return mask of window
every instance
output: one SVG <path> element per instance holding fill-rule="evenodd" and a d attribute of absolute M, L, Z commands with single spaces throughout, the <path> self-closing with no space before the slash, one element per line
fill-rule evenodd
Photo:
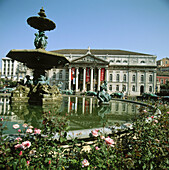
<path fill-rule="evenodd" d="M 123 77 L 123 81 L 126 82 L 126 74 L 124 74 Z"/>
<path fill-rule="evenodd" d="M 152 92 L 152 86 L 149 86 L 149 92 Z"/>
<path fill-rule="evenodd" d="M 116 63 L 120 63 L 122 61 L 118 60 L 117 59 Z"/>
<path fill-rule="evenodd" d="M 116 76 L 116 81 L 119 82 L 120 76 L 118 73 Z"/>
<path fill-rule="evenodd" d="M 69 78 L 69 74 L 70 73 L 66 72 L 66 76 L 65 79 L 68 80 Z"/>
<path fill-rule="evenodd" d="M 165 83 L 164 82 L 163 78 L 162 80 L 161 78 L 161 84 Z"/>
<path fill-rule="evenodd" d="M 116 91 L 119 91 L 119 85 L 116 85 Z"/>
<path fill-rule="evenodd" d="M 122 90 L 125 91 L 126 91 L 126 85 L 123 85 Z"/>
<path fill-rule="evenodd" d="M 132 86 L 132 90 L 134 93 L 135 89 L 135 85 Z"/>
<path fill-rule="evenodd" d="M 141 75 L 141 82 L 144 82 L 144 75 Z"/>
<path fill-rule="evenodd" d="M 109 76 L 109 81 L 112 81 L 113 79 L 113 77 L 111 73 Z"/>
<path fill-rule="evenodd" d="M 140 63 L 144 63 L 146 62 L 142 60 Z"/>
<path fill-rule="evenodd" d="M 124 60 L 123 63 L 127 63 L 127 60 Z"/>
<path fill-rule="evenodd" d="M 112 91 L 112 85 L 110 85 L 109 88 L 110 91 Z"/>
<path fill-rule="evenodd" d="M 53 79 L 56 79 L 56 73 L 54 71 L 53 75 Z"/>
<path fill-rule="evenodd" d="M 149 75 L 149 82 L 152 82 L 152 75 Z"/>
<path fill-rule="evenodd" d="M 62 74 L 63 70 L 60 70 L 59 73 L 59 79 L 62 79 Z"/>
<path fill-rule="evenodd" d="M 134 74 L 132 77 L 132 81 L 135 82 L 136 78 L 136 76 Z"/>

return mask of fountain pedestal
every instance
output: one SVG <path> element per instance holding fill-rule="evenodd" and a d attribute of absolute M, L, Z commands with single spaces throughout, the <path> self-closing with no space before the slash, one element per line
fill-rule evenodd
<path fill-rule="evenodd" d="M 15 49 L 10 51 L 7 55 L 7 57 L 25 64 L 27 67 L 33 70 L 33 84 L 28 87 L 19 86 L 17 88 L 13 93 L 11 99 L 11 103 L 18 102 L 27 102 L 27 101 L 32 104 L 34 103 L 41 104 L 46 104 L 53 103 L 57 101 L 62 99 L 61 95 L 57 87 L 51 86 L 48 84 L 46 76 L 45 78 L 46 72 L 46 70 L 48 70 L 54 67 L 56 68 L 59 67 L 63 67 L 66 63 L 70 63 L 69 62 L 65 57 L 64 55 L 46 51 L 45 49 L 47 45 L 47 38 L 49 38 L 45 35 L 45 31 L 49 31 L 55 29 L 56 26 L 54 22 L 46 18 L 46 15 L 44 9 L 42 8 L 38 14 L 40 15 L 27 18 L 27 23 L 32 27 L 36 29 L 38 29 L 38 33 L 35 33 L 35 37 L 34 44 L 36 48 L 37 49 L 29 50 L 17 50 Z"/>

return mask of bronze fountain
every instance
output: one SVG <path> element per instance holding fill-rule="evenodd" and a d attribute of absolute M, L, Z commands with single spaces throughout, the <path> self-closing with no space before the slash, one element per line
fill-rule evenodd
<path fill-rule="evenodd" d="M 46 76 L 45 78 L 46 72 L 46 70 L 49 70 L 53 68 L 62 67 L 67 63 L 69 63 L 69 62 L 65 57 L 64 55 L 52 52 L 46 51 L 45 49 L 47 45 L 47 38 L 49 38 L 45 35 L 45 31 L 47 31 L 54 30 L 56 27 L 55 23 L 46 17 L 45 11 L 42 7 L 39 12 L 38 15 L 40 16 L 35 16 L 27 18 L 27 23 L 32 27 L 38 30 L 38 33 L 35 33 L 35 37 L 34 44 L 36 48 L 37 49 L 32 49 L 30 50 L 26 49 L 20 50 L 14 49 L 10 51 L 7 55 L 7 57 L 8 57 L 19 62 L 23 63 L 29 68 L 33 70 L 33 83 L 30 83 L 30 80 L 28 79 L 25 85 L 21 85 L 17 86 L 16 90 L 12 93 L 11 99 L 11 103 L 26 102 L 40 104 L 42 105 L 45 104 L 53 103 L 62 98 L 57 87 L 55 86 L 50 86 L 48 82 L 48 78 Z"/>

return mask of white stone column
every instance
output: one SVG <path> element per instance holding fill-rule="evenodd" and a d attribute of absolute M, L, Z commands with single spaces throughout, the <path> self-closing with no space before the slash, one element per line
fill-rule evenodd
<path fill-rule="evenodd" d="M 71 67 L 69 67 L 69 90 L 71 90 Z"/>
<path fill-rule="evenodd" d="M 96 90 L 100 91 L 100 80 L 101 72 L 101 68 L 98 68 L 98 89 Z"/>
<path fill-rule="evenodd" d="M 93 68 L 89 68 L 91 69 L 90 74 L 90 91 L 93 91 Z"/>
<path fill-rule="evenodd" d="M 9 64 L 10 62 L 9 67 L 9 75 L 12 77 L 11 73 L 12 69 L 12 62 L 13 61 L 9 60 Z"/>
<path fill-rule="evenodd" d="M 7 60 L 5 60 L 6 65 L 5 72 L 5 76 L 7 77 L 8 64 Z"/>
<path fill-rule="evenodd" d="M 79 72 L 79 68 L 76 68 L 76 86 L 75 91 L 78 92 L 78 78 Z"/>
<path fill-rule="evenodd" d="M 154 71 L 153 74 L 153 91 L 155 94 L 156 90 L 157 83 L 156 76 L 156 71 Z"/>
<path fill-rule="evenodd" d="M 77 113 L 78 101 L 78 97 L 75 97 L 75 113 Z"/>
<path fill-rule="evenodd" d="M 105 81 L 109 82 L 108 81 L 108 71 L 106 67 L 105 69 Z"/>
<path fill-rule="evenodd" d="M 87 91 L 86 90 L 86 86 L 85 88 L 86 82 L 86 68 L 83 68 L 83 92 Z"/>

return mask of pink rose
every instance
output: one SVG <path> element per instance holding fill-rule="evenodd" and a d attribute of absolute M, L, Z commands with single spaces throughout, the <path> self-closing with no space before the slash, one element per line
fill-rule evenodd
<path fill-rule="evenodd" d="M 145 113 L 147 113 L 147 111 L 145 110 L 142 111 Z"/>
<path fill-rule="evenodd" d="M 96 137 L 98 136 L 98 131 L 100 130 L 93 130 L 95 131 L 91 131 L 93 136 Z"/>
<path fill-rule="evenodd" d="M 19 137 L 14 140 L 17 140 L 17 142 L 22 141 L 22 138 Z"/>
<path fill-rule="evenodd" d="M 114 140 L 109 137 L 105 138 L 106 145 L 107 144 L 111 146 L 113 146 L 115 144 Z"/>
<path fill-rule="evenodd" d="M 24 150 L 30 147 L 31 146 L 31 142 L 27 141 L 26 141 L 22 143 L 23 147 Z"/>
<path fill-rule="evenodd" d="M 40 134 L 41 132 L 41 130 L 40 129 L 36 129 L 35 127 L 34 132 L 34 134 Z"/>
<path fill-rule="evenodd" d="M 32 133 L 34 131 L 32 129 L 28 129 L 27 128 L 26 133 Z"/>
<path fill-rule="evenodd" d="M 18 144 L 14 146 L 16 150 L 17 149 L 20 148 L 21 149 L 25 148 L 24 147 L 22 144 Z"/>
<path fill-rule="evenodd" d="M 30 161 L 27 161 L 27 165 L 31 164 L 30 163 Z"/>
<path fill-rule="evenodd" d="M 5 119 L 1 118 L 1 122 L 2 121 Z"/>
<path fill-rule="evenodd" d="M 18 124 L 14 124 L 13 127 L 15 129 L 19 128 L 20 126 Z"/>
<path fill-rule="evenodd" d="M 19 156 L 23 155 L 22 154 L 22 151 L 20 151 Z"/>
<path fill-rule="evenodd" d="M 97 146 L 94 148 L 97 150 L 99 150 L 99 147 Z"/>
<path fill-rule="evenodd" d="M 90 165 L 89 164 L 88 160 L 84 159 L 82 162 L 82 167 L 86 167 Z"/>
<path fill-rule="evenodd" d="M 21 129 L 18 129 L 18 132 L 21 132 Z"/>
<path fill-rule="evenodd" d="M 151 116 L 152 120 L 154 117 L 155 116 Z"/>
<path fill-rule="evenodd" d="M 51 160 L 49 160 L 48 164 L 49 162 L 49 166 L 51 164 Z"/>
<path fill-rule="evenodd" d="M 158 123 L 158 120 L 155 119 L 154 122 L 157 123 Z"/>

